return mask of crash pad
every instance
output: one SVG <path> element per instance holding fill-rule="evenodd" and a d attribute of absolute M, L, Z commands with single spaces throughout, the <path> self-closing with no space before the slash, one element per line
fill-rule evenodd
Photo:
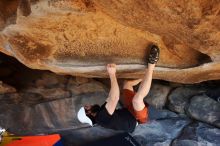
<path fill-rule="evenodd" d="M 54 146 L 61 139 L 59 134 L 52 134 L 54 135 L 50 135 L 34 136 L 28 136 L 20 137 L 20 139 L 18 140 L 14 140 L 5 146 Z"/>

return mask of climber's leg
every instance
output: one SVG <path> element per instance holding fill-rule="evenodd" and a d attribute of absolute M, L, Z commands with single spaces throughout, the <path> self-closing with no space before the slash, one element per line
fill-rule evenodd
<path fill-rule="evenodd" d="M 136 118 L 139 119 L 139 122 L 142 123 L 146 122 L 148 118 L 148 110 L 143 100 L 147 95 L 149 92 L 151 85 L 152 81 L 152 77 L 156 62 L 158 61 L 159 57 L 159 48 L 156 46 L 152 46 L 148 60 L 148 67 L 145 71 L 145 74 L 143 79 L 136 94 L 134 96 L 132 102 L 134 110 L 134 113 Z"/>

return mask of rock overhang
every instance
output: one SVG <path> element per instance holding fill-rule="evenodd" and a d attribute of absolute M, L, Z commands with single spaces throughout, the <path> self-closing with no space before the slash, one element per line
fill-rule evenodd
<path fill-rule="evenodd" d="M 5 24 L 0 34 L 0 51 L 6 54 L 14 57 L 27 66 L 34 69 L 49 70 L 59 74 L 65 74 L 89 77 L 99 77 L 103 78 L 107 77 L 105 70 L 105 65 L 110 62 L 118 63 L 118 77 L 123 78 L 139 78 L 143 76 L 146 64 L 145 59 L 148 54 L 149 48 L 153 43 L 160 47 L 161 51 L 160 59 L 155 70 L 154 78 L 175 82 L 186 83 L 194 83 L 203 81 L 220 79 L 220 64 L 218 63 L 220 50 L 219 13 L 219 4 L 217 1 L 207 2 L 209 1 L 197 2 L 188 1 L 184 4 L 182 1 L 176 2 L 140 1 L 129 0 L 120 3 L 114 0 L 108 1 L 97 0 L 93 1 L 52 1 L 48 0 L 36 1 L 31 1 L 22 0 L 17 7 L 9 10 L 16 12 L 16 24 Z M 6 2 L 0 4 L 6 7 L 11 6 Z M 10 14 L 2 13 L 5 17 Z"/>

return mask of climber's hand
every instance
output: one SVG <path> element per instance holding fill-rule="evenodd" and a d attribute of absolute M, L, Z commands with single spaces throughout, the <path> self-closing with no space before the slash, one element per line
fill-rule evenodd
<path fill-rule="evenodd" d="M 115 74 L 116 72 L 116 64 L 112 64 L 114 63 L 111 64 L 107 64 L 107 71 L 109 75 Z"/>

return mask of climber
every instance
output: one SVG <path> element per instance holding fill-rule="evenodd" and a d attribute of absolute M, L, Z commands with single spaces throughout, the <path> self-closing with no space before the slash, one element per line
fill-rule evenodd
<path fill-rule="evenodd" d="M 122 102 L 124 107 L 120 109 L 116 109 L 117 104 L 119 100 L 119 88 L 116 76 L 116 64 L 107 64 L 107 71 L 109 75 L 111 83 L 111 88 L 108 97 L 105 102 L 101 107 L 97 104 L 93 105 L 86 105 L 83 107 L 81 107 L 77 115 L 78 119 L 81 123 L 87 123 L 91 125 L 97 124 L 103 127 L 117 130 L 121 130 L 129 132 L 133 132 L 137 124 L 144 123 L 148 121 L 148 109 L 143 100 L 148 93 L 151 85 L 152 80 L 152 76 L 155 65 L 159 59 L 159 48 L 154 45 L 151 48 L 150 53 L 148 59 L 148 66 L 145 70 L 145 74 L 143 79 L 132 80 L 124 82 L 123 91 Z M 137 84 L 141 82 L 137 93 L 134 92 L 133 86 L 137 85 Z"/>

